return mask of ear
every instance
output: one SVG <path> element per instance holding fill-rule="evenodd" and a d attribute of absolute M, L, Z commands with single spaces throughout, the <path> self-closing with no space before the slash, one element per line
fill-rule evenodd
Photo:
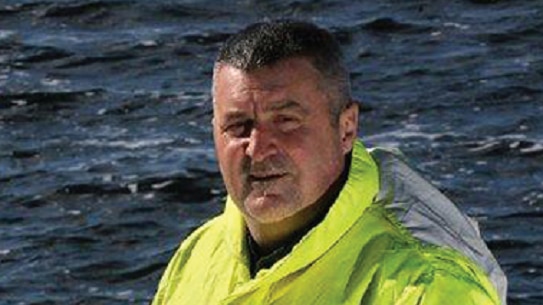
<path fill-rule="evenodd" d="M 341 139 L 342 149 L 344 154 L 346 154 L 352 150 L 355 141 L 357 137 L 358 123 L 359 107 L 357 101 L 352 100 L 349 104 L 343 111 L 340 116 L 339 124 Z"/>

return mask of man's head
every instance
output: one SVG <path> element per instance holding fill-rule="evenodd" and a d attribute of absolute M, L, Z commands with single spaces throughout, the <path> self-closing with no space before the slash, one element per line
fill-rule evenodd
<path fill-rule="evenodd" d="M 339 46 L 329 33 L 310 24 L 291 22 L 273 22 L 253 25 L 230 38 L 220 52 L 214 71 L 213 86 L 214 117 L 213 122 L 214 137 L 219 164 L 228 192 L 245 217 L 249 227 L 253 224 L 303 223 L 306 214 L 314 210 L 314 206 L 338 178 L 344 168 L 346 154 L 351 150 L 356 137 L 358 109 L 350 100 L 348 76 L 341 62 Z"/>
<path fill-rule="evenodd" d="M 297 57 L 307 58 L 323 77 L 322 89 L 329 94 L 331 116 L 332 122 L 336 125 L 338 117 L 342 110 L 348 106 L 351 101 L 350 81 L 349 74 L 343 62 L 341 49 L 338 43 L 329 32 L 310 23 L 284 20 L 253 24 L 228 39 L 219 52 L 215 65 L 216 69 L 223 65 L 228 65 L 247 72 L 253 71 L 260 68 L 270 66 L 282 60 Z"/>

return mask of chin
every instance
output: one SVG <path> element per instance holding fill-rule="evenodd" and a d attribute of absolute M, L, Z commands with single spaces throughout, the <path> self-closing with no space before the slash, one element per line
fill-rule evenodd
<path fill-rule="evenodd" d="M 245 202 L 245 209 L 249 217 L 262 224 L 269 224 L 279 222 L 295 214 L 294 202 L 285 201 L 280 195 L 267 195 L 254 198 L 248 198 Z"/>

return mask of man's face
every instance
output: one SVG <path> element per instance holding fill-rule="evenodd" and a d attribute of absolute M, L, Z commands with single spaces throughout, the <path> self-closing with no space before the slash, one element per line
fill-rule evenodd
<path fill-rule="evenodd" d="M 268 224 L 285 220 L 315 203 L 338 177 L 343 169 L 344 163 L 344 155 L 350 148 L 342 144 L 342 127 L 332 126 L 327 95 L 319 87 L 322 83 L 320 73 L 304 58 L 294 58 L 281 61 L 273 66 L 261 68 L 247 73 L 227 65 L 216 68 L 214 79 L 214 113 L 213 126 L 216 151 L 221 172 L 228 192 L 245 217 L 257 223 Z"/>

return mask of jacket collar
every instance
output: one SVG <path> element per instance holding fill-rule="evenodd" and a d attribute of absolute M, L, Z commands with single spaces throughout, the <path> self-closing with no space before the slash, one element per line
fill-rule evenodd
<path fill-rule="evenodd" d="M 379 177 L 376 164 L 360 140 L 356 140 L 354 147 L 347 180 L 342 190 L 323 221 L 307 233 L 288 255 L 279 261 L 269 270 L 264 270 L 258 273 L 256 278 L 266 276 L 281 278 L 310 264 L 327 252 L 357 221 L 372 202 L 379 189 Z M 245 235 L 246 227 L 242 215 L 228 195 L 224 214 L 225 218 L 225 241 L 237 263 L 248 265 L 248 254 Z M 248 266 L 245 276 L 249 278 Z"/>

